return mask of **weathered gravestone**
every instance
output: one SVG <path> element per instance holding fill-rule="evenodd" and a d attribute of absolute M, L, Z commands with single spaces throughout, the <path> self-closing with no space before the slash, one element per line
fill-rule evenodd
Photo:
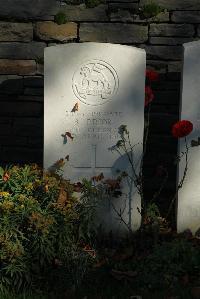
<path fill-rule="evenodd" d="M 74 182 L 80 181 L 84 178 L 89 179 L 103 172 L 105 178 L 116 178 L 118 170 L 126 170 L 131 174 L 127 156 L 120 157 L 117 152 L 108 150 L 121 138 L 118 132 L 119 125 L 127 125 L 130 132 L 131 145 L 141 143 L 134 147 L 135 160 L 138 171 L 143 148 L 144 110 L 144 96 L 146 57 L 144 50 L 128 46 L 105 43 L 94 43 L 90 42 L 78 44 L 73 43 L 45 48 L 45 92 L 44 115 L 44 166 L 47 170 L 56 161 L 67 156 L 69 160 L 64 167 L 64 177 Z M 100 222 L 106 230 L 122 234 L 127 231 L 126 225 L 119 221 L 116 213 L 113 209 L 112 205 L 119 211 L 124 209 L 123 218 L 135 231 L 140 225 L 140 215 L 137 209 L 140 205 L 140 198 L 132 181 L 123 179 L 122 186 L 123 196 L 113 199 L 111 203 L 102 201 L 99 211 Z"/>
<path fill-rule="evenodd" d="M 196 42 L 184 43 L 184 58 L 182 78 L 182 103 L 180 109 L 180 116 L 181 120 L 190 120 L 193 124 L 193 131 L 186 137 L 189 148 L 191 145 L 191 141 L 194 140 L 193 145 L 188 152 L 188 167 L 185 179 L 182 187 L 178 193 L 178 212 L 177 227 L 179 232 L 189 229 L 194 233 L 197 231 L 200 226 L 200 179 L 199 181 L 200 173 L 200 147 L 198 143 L 200 144 L 200 41 L 194 41 Z M 183 176 L 186 163 L 185 154 L 179 164 L 179 183 Z M 179 138 L 179 155 L 186 150 L 184 138 Z"/>

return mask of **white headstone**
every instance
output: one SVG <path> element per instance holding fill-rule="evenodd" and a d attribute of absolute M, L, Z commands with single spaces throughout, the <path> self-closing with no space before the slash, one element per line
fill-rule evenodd
<path fill-rule="evenodd" d="M 191 146 L 191 140 L 197 140 L 200 135 L 200 41 L 189 42 L 184 44 L 184 58 L 182 80 L 182 97 L 181 120 L 190 120 L 193 124 L 193 131 L 186 137 L 187 139 L 188 146 Z M 178 193 L 178 203 L 177 228 L 179 232 L 189 229 L 194 233 L 200 228 L 200 146 L 196 146 L 189 148 L 188 157 L 188 167 L 185 179 L 182 187 Z M 179 164 L 179 183 L 183 176 L 186 163 L 185 157 L 184 155 Z M 179 155 L 186 150 L 184 138 L 179 138 Z"/>
<path fill-rule="evenodd" d="M 59 159 L 69 155 L 69 160 L 64 167 L 64 177 L 69 179 L 73 182 L 81 181 L 82 177 L 89 179 L 95 175 L 104 174 L 105 178 L 117 178 L 117 169 L 130 171 L 126 156 L 120 157 L 118 153 L 109 150 L 120 138 L 118 131 L 119 125 L 126 125 L 129 131 L 132 144 L 141 143 L 134 147 L 135 161 L 139 162 L 142 155 L 142 149 L 144 122 L 144 98 L 146 55 L 144 50 L 128 46 L 114 44 L 89 42 L 79 44 L 73 43 L 45 48 L 45 92 L 44 115 L 44 168 L 48 168 Z M 137 209 L 140 205 L 140 197 L 132 183 L 130 184 L 124 180 L 123 185 L 124 196 L 111 200 L 118 211 L 126 206 L 123 216 L 126 222 L 135 230 L 140 226 L 140 215 Z M 128 229 L 120 221 L 112 208 L 109 204 L 102 209 L 100 218 L 106 230 L 124 234 Z M 74 138 L 65 138 L 60 135 L 70 132 Z M 74 108 L 78 102 L 78 112 Z"/>

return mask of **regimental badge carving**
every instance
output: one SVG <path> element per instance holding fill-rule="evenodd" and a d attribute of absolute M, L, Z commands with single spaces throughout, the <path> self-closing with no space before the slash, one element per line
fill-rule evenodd
<path fill-rule="evenodd" d="M 81 65 L 75 72 L 73 76 L 72 83 L 73 92 L 77 97 L 79 99 L 86 104 L 91 105 L 101 105 L 112 99 L 113 95 L 117 93 L 119 82 L 117 74 L 113 67 L 106 62 L 101 60 L 94 59 L 86 62 Z"/>

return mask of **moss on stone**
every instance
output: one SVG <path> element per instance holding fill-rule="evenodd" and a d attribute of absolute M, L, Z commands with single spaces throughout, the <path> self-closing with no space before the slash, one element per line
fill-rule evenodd
<path fill-rule="evenodd" d="M 150 1 L 150 2 L 143 6 L 141 10 L 142 12 L 143 17 L 148 18 L 154 17 L 156 16 L 163 11 L 163 8 L 162 8 L 156 3 L 152 1 Z"/>
<path fill-rule="evenodd" d="M 59 12 L 55 15 L 54 20 L 58 25 L 65 24 L 67 21 L 66 14 L 63 12 L 61 11 Z"/>
<path fill-rule="evenodd" d="M 37 64 L 45 65 L 44 64 L 44 57 L 36 57 L 36 59 L 35 60 Z"/>

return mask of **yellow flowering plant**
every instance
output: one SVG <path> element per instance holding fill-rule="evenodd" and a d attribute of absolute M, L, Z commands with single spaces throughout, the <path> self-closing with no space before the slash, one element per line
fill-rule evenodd
<path fill-rule="evenodd" d="M 79 231 L 80 221 L 86 222 L 91 220 L 83 219 L 83 213 L 84 207 L 73 195 L 74 186 L 68 181 L 64 179 L 59 174 L 47 172 L 35 164 L 21 166 L 15 165 L 4 168 L 0 167 L 0 293 L 10 291 L 16 293 L 35 289 L 35 284 L 39 290 L 47 290 L 52 288 L 52 281 L 59 283 L 58 274 L 55 270 L 55 261 L 59 260 L 61 270 L 63 277 L 63 271 L 68 273 L 70 268 L 65 266 L 72 262 L 67 253 L 71 252 L 71 256 L 75 256 L 77 261 L 77 254 L 72 254 L 72 251 L 81 252 L 81 258 L 88 262 L 88 255 L 83 250 L 81 251 Z M 81 276 L 84 272 L 80 269 Z M 80 238 L 84 239 L 83 233 Z M 73 280 L 72 276 L 68 281 Z M 88 217 L 86 212 L 84 217 Z"/>

